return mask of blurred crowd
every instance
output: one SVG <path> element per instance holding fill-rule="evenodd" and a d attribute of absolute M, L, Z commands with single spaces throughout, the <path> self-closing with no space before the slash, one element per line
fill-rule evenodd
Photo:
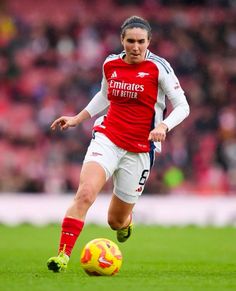
<path fill-rule="evenodd" d="M 77 188 L 82 161 L 91 137 L 91 131 L 94 119 L 87 121 L 79 127 L 63 132 L 50 130 L 50 125 L 53 120 L 61 115 L 73 115 L 79 112 L 90 100 L 99 89 L 102 75 L 102 63 L 108 54 L 121 52 L 120 27 L 125 19 L 132 15 L 138 15 L 147 19 L 152 26 L 153 34 L 150 50 L 169 61 L 176 73 L 185 92 L 191 107 L 191 114 L 182 124 L 169 133 L 161 154 L 157 158 L 144 193 L 164 194 L 169 193 L 195 193 L 199 195 L 233 195 L 236 190 L 236 4 L 234 0 L 182 1 L 168 1 L 148 0 L 144 1 L 94 0 L 83 1 L 79 0 L 60 1 L 52 0 L 33 1 L 29 0 L 0 1 L 0 192 L 20 192 L 56 194 L 74 192 Z M 103 190 L 110 193 L 113 183 L 109 181 Z"/>

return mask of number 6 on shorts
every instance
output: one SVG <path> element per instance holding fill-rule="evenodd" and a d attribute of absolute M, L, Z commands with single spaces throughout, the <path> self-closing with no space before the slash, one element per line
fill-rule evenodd
<path fill-rule="evenodd" d="M 145 169 L 145 171 L 144 169 L 141 175 L 141 177 L 139 181 L 139 185 L 143 186 L 144 185 L 145 185 L 147 179 L 149 174 L 149 170 Z"/>

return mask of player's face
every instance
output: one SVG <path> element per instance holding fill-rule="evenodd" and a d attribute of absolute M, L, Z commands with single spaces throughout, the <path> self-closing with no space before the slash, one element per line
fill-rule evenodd
<path fill-rule="evenodd" d="M 126 29 L 125 34 L 122 38 L 121 36 L 121 42 L 123 46 L 126 53 L 126 55 L 124 59 L 124 61 L 130 64 L 136 64 L 142 62 L 145 58 L 145 54 L 150 42 L 149 37 L 148 39 L 148 34 L 147 30 L 140 28 L 129 28 L 131 29 Z"/>

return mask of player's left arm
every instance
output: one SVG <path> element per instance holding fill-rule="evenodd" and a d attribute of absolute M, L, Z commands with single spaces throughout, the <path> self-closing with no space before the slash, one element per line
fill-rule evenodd
<path fill-rule="evenodd" d="M 170 101 L 173 109 L 169 115 L 150 132 L 149 136 L 149 140 L 155 141 L 159 141 L 161 142 L 165 140 L 167 132 L 169 131 L 179 124 L 189 115 L 190 111 L 189 105 L 183 90 L 180 85 L 179 81 L 174 72 L 172 68 L 169 72 L 163 69 L 160 73 L 159 85 L 167 97 Z"/>
<path fill-rule="evenodd" d="M 179 124 L 188 116 L 190 112 L 190 108 L 185 95 L 183 89 L 182 89 L 178 79 L 173 71 L 170 72 L 170 73 L 166 75 L 162 82 L 162 88 L 165 94 L 170 101 L 173 108 L 173 109 L 170 113 L 163 121 L 164 124 L 168 127 L 168 131 L 169 131 L 173 128 Z"/>

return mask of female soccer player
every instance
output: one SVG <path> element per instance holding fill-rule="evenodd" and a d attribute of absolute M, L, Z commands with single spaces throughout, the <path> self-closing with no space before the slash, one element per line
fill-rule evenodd
<path fill-rule="evenodd" d="M 117 231 L 117 238 L 119 242 L 124 242 L 129 238 L 132 228 L 132 210 L 139 197 L 142 193 L 154 160 L 154 150 L 161 152 L 161 143 L 165 140 L 167 132 L 184 120 L 189 115 L 189 106 L 183 91 L 175 74 L 169 63 L 164 59 L 147 50 L 151 39 L 151 28 L 148 22 L 142 18 L 133 16 L 125 20 L 121 28 L 121 41 L 124 51 L 117 55 L 109 55 L 103 65 L 103 77 L 100 90 L 86 107 L 80 113 L 73 117 L 63 116 L 55 120 L 51 126 L 52 131 L 58 127 L 63 130 L 69 127 L 75 127 L 85 120 L 92 117 L 107 108 L 107 115 L 97 118 L 93 130 L 93 137 L 89 146 L 83 163 L 78 190 L 72 203 L 68 209 L 63 220 L 58 255 L 49 259 L 47 263 L 48 269 L 58 272 L 66 269 L 74 245 L 83 228 L 87 212 L 109 177 L 113 176 L 114 188 L 108 212 L 108 223 L 112 229 Z M 164 119 L 165 102 L 166 95 L 174 108 L 168 116 Z"/>

